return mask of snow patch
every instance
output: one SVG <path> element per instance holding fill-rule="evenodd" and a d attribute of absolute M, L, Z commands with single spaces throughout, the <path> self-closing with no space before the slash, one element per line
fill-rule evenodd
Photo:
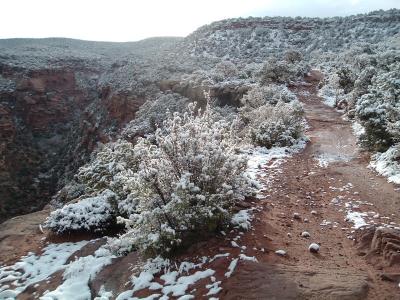
<path fill-rule="evenodd" d="M 76 298 L 77 294 L 82 299 L 91 299 L 91 292 L 88 284 L 93 277 L 105 266 L 110 264 L 115 256 L 112 255 L 110 251 L 100 247 L 94 254 L 85 257 L 81 257 L 69 264 L 66 268 L 63 275 L 64 282 L 53 291 L 44 294 L 41 298 L 41 300 L 68 300 Z"/>
<path fill-rule="evenodd" d="M 364 134 L 365 134 L 365 129 L 358 121 L 352 123 L 352 128 L 354 135 L 358 138 Z"/>
<path fill-rule="evenodd" d="M 10 266 L 5 266 L 0 268 L 0 299 L 5 299 L 11 297 L 15 297 L 20 293 L 28 286 L 47 279 L 53 273 L 64 269 L 68 266 L 65 264 L 69 257 L 75 252 L 79 250 L 84 246 L 90 242 L 88 241 L 81 241 L 74 243 L 70 243 L 50 244 L 43 248 L 43 253 L 39 255 L 32 253 L 28 253 L 28 255 L 21 258 L 21 260 Z M 9 286 L 11 280 L 14 287 L 14 289 L 3 289 L 5 285 Z"/>
<path fill-rule="evenodd" d="M 369 166 L 377 171 L 381 175 L 387 177 L 388 181 L 396 184 L 400 184 L 400 166 L 397 160 L 400 156 L 400 152 L 399 147 L 393 146 L 386 151 L 382 153 L 378 153 L 372 156 L 372 159 Z"/>
<path fill-rule="evenodd" d="M 359 228 L 367 225 L 366 220 L 365 222 L 364 217 L 367 217 L 368 215 L 367 213 L 357 212 L 352 211 L 348 211 L 345 220 L 348 222 L 350 222 L 354 224 L 353 228 L 357 229 Z"/>
<path fill-rule="evenodd" d="M 231 220 L 231 224 L 240 229 L 249 230 L 251 227 L 251 223 L 252 217 L 249 212 L 249 210 L 240 210 L 238 213 L 234 214 Z"/>
<path fill-rule="evenodd" d="M 318 95 L 318 96 L 322 98 L 324 104 L 330 107 L 335 107 L 336 105 L 336 91 L 328 86 L 324 86 L 319 90 Z"/>

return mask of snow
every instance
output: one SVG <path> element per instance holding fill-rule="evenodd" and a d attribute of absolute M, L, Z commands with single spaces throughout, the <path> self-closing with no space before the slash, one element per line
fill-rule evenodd
<path fill-rule="evenodd" d="M 335 107 L 336 105 L 336 95 L 335 91 L 327 86 L 323 86 L 319 91 L 317 95 L 323 99 L 323 103 L 328 106 L 331 107 Z"/>
<path fill-rule="evenodd" d="M 244 254 L 240 254 L 239 256 L 240 260 L 250 261 L 257 262 L 259 261 L 255 258 L 257 257 L 251 256 L 253 257 L 247 256 Z"/>
<path fill-rule="evenodd" d="M 90 242 L 88 241 L 82 241 L 74 243 L 70 243 L 50 244 L 43 248 L 43 253 L 39 255 L 30 252 L 27 256 L 22 257 L 20 261 L 10 266 L 5 266 L 0 268 L 0 291 L 5 284 L 3 283 L 13 281 L 14 289 L 7 289 L 0 292 L 0 299 L 11 297 L 8 295 L 13 295 L 14 297 L 24 290 L 28 286 L 47 279 L 53 273 L 64 269 L 67 267 L 65 264 L 69 257 L 75 252 L 79 250 L 84 246 Z"/>
<path fill-rule="evenodd" d="M 280 256 L 285 256 L 286 255 L 286 251 L 284 250 L 280 250 L 282 249 L 275 251 L 275 255 L 276 254 Z"/>
<path fill-rule="evenodd" d="M 210 289 L 209 290 L 207 294 L 205 295 L 208 296 L 214 295 L 219 293 L 222 289 L 223 288 L 219 287 L 219 284 L 221 284 L 221 281 L 217 281 L 219 282 L 215 282 L 209 285 L 206 285 L 206 288 Z"/>
<path fill-rule="evenodd" d="M 365 134 L 365 128 L 358 122 L 356 121 L 352 123 L 352 129 L 355 136 L 358 137 L 363 136 L 361 135 Z"/>
<path fill-rule="evenodd" d="M 322 153 L 315 157 L 316 161 L 317 159 L 318 165 L 319 167 L 324 168 L 328 167 L 328 165 L 334 162 L 341 161 L 345 161 L 349 160 L 349 157 L 344 156 L 346 155 L 341 155 L 326 153 Z"/>
<path fill-rule="evenodd" d="M 99 248 L 94 254 L 85 257 L 81 257 L 70 263 L 66 268 L 63 275 L 64 282 L 53 291 L 47 293 L 41 297 L 41 300 L 63 300 L 76 299 L 77 295 L 79 295 L 79 299 L 91 299 L 91 292 L 89 286 L 90 279 L 94 277 L 104 266 L 109 265 L 114 257 L 109 251 L 103 248 Z"/>
<path fill-rule="evenodd" d="M 113 295 L 113 293 L 109 291 L 106 291 L 106 290 L 104 286 L 105 285 L 102 285 L 99 292 L 98 296 L 93 299 L 96 300 L 108 300 L 112 299 Z"/>
<path fill-rule="evenodd" d="M 353 228 L 357 229 L 366 225 L 367 225 L 366 220 L 365 222 L 364 217 L 367 217 L 368 215 L 367 213 L 357 212 L 352 211 L 348 211 L 345 220 L 348 222 L 350 222 L 354 224 Z"/>
<path fill-rule="evenodd" d="M 400 165 L 396 160 L 399 156 L 399 148 L 395 146 L 390 148 L 385 152 L 376 154 L 372 156 L 372 159 L 369 166 L 377 171 L 381 175 L 387 177 L 388 182 L 391 182 L 396 184 L 400 184 Z"/>
<path fill-rule="evenodd" d="M 173 296 L 181 296 L 185 294 L 187 289 L 188 289 L 189 285 L 191 285 L 202 279 L 209 277 L 215 274 L 215 271 L 210 269 L 206 269 L 208 270 L 201 271 L 197 271 L 193 274 L 188 276 L 183 276 L 179 278 L 178 279 L 176 283 L 172 285 L 166 286 L 162 289 L 163 294 L 168 296 L 171 292 Z"/>
<path fill-rule="evenodd" d="M 252 218 L 249 212 L 249 210 L 240 210 L 238 213 L 234 214 L 231 220 L 231 224 L 240 229 L 249 230 L 251 226 L 251 222 Z"/>
<path fill-rule="evenodd" d="M 70 230 L 78 230 L 85 229 L 83 230 L 99 229 L 110 221 L 113 213 L 113 209 L 110 203 L 110 200 L 117 196 L 115 193 L 107 189 L 100 194 L 100 195 L 83 199 L 76 203 L 67 204 L 61 208 L 56 210 L 51 213 L 46 222 L 45 226 L 60 233 Z"/>
<path fill-rule="evenodd" d="M 285 161 L 284 159 L 289 157 L 294 154 L 299 152 L 305 148 L 306 144 L 306 139 L 300 139 L 296 144 L 290 147 L 274 147 L 269 149 L 262 147 L 258 147 L 243 151 L 248 153 L 248 164 L 247 173 L 252 179 L 256 180 L 258 175 L 262 174 L 264 171 L 259 168 L 264 167 L 271 169 L 277 168 Z M 272 165 L 268 165 L 271 161 Z"/>
<path fill-rule="evenodd" d="M 235 258 L 237 259 L 233 259 L 228 267 L 228 272 L 225 273 L 225 277 L 229 278 L 231 276 L 237 265 L 239 258 Z"/>
<path fill-rule="evenodd" d="M 201 263 L 197 264 L 185 261 L 181 262 L 177 270 L 171 270 L 173 267 L 168 259 L 164 259 L 160 257 L 156 257 L 147 261 L 139 275 L 133 275 L 131 281 L 132 289 L 119 294 L 116 298 L 116 300 L 132 299 L 132 295 L 136 292 L 146 288 L 153 290 L 160 290 L 163 296 L 167 299 L 169 295 L 176 297 L 183 296 L 178 299 L 192 299 L 194 296 L 186 294 L 189 286 L 194 284 L 198 281 L 212 276 L 216 273 L 213 269 L 198 270 L 190 275 L 188 273 L 195 269 L 201 268 L 208 259 L 207 256 L 203 258 Z M 164 282 L 163 284 L 154 281 L 156 273 L 157 274 L 163 271 L 163 273 L 160 277 Z M 217 294 L 217 286 L 213 289 L 211 286 L 212 291 Z M 227 255 L 223 254 L 218 257 L 224 257 Z M 159 293 L 158 297 L 162 295 Z M 183 275 L 185 273 L 189 275 Z"/>

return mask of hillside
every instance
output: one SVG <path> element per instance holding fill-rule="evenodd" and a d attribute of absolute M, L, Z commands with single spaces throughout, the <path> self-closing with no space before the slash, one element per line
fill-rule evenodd
<path fill-rule="evenodd" d="M 139 299 L 259 299 L 268 296 L 284 299 L 367 299 L 393 299 L 398 296 L 400 231 L 398 184 L 400 180 L 400 10 L 394 9 L 353 16 L 328 18 L 272 17 L 228 19 L 205 25 L 186 37 L 153 38 L 131 43 L 92 42 L 59 38 L 0 40 L 0 223 L 0 295 L 0 299 L 79 299 Z"/>

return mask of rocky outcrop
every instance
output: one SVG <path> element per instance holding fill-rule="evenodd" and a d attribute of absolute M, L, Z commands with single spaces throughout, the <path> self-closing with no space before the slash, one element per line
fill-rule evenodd
<path fill-rule="evenodd" d="M 356 239 L 355 241 L 360 255 L 366 256 L 367 259 L 375 265 L 381 267 L 391 267 L 395 265 L 400 266 L 400 230 L 398 229 L 383 227 L 371 226 L 360 229 L 356 232 Z"/>
<path fill-rule="evenodd" d="M 52 195 L 66 182 L 72 177 L 77 168 L 87 161 L 91 153 L 99 142 L 106 142 L 113 138 L 120 128 L 134 117 L 135 113 L 145 100 L 125 91 L 113 91 L 111 87 L 98 88 L 97 81 L 102 70 L 82 69 L 79 65 L 74 69 L 70 67 L 49 69 L 27 70 L 2 66 L 0 74 L 3 82 L 7 81 L 12 83 L 0 90 L 0 222 L 15 215 L 23 214 L 40 209 L 49 202 Z"/>
<path fill-rule="evenodd" d="M 246 262 L 241 265 L 236 274 L 226 285 L 222 293 L 221 297 L 225 299 L 339 299 L 349 299 L 347 300 L 365 299 L 368 293 L 369 288 L 367 276 L 339 269 L 327 269 L 325 270 L 284 265 L 273 265 L 251 262 Z"/>

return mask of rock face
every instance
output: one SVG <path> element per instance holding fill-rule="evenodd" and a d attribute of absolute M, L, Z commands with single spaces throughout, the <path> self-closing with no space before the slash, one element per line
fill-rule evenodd
<path fill-rule="evenodd" d="M 400 231 L 399 229 L 371 226 L 370 227 L 359 229 L 356 233 L 356 242 L 360 255 L 365 255 L 370 262 L 381 267 L 390 267 L 400 264 Z"/>
<path fill-rule="evenodd" d="M 324 271 L 301 268 L 296 266 L 278 265 L 271 265 L 249 262 L 245 262 L 238 270 L 235 277 L 231 279 L 224 289 L 221 296 L 225 299 L 346 299 L 348 300 L 365 299 L 369 289 L 367 276 L 337 269 Z M 251 294 L 247 293 L 251 290 Z"/>
<path fill-rule="evenodd" d="M 97 44 L 86 43 L 88 48 L 94 52 L 87 58 L 84 50 L 75 45 L 76 41 L 48 39 L 36 45 L 34 40 L 23 40 L 19 41 L 7 40 L 0 41 L 0 116 L 0 223 L 10 217 L 38 210 L 48 203 L 52 195 L 72 177 L 77 168 L 89 159 L 90 154 L 99 142 L 104 143 L 114 138 L 124 124 L 133 119 L 136 112 L 146 99 L 144 92 L 115 85 L 112 81 L 115 72 L 125 65 L 112 63 L 116 59 L 121 59 L 121 54 L 115 58 L 107 57 L 96 57 L 95 53 L 100 51 Z M 74 53 L 71 48 L 66 54 L 57 52 L 63 47 L 78 48 L 78 57 L 71 57 Z M 106 53 L 115 53 L 113 48 Z"/>

